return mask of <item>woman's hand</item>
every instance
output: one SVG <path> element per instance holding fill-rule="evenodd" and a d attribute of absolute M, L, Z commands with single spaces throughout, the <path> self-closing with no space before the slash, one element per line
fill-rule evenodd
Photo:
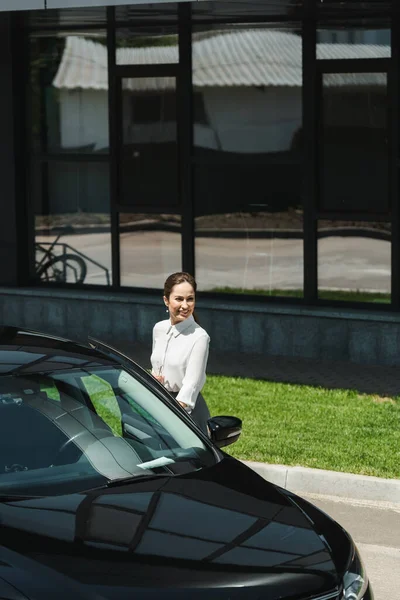
<path fill-rule="evenodd" d="M 164 376 L 160 375 L 153 375 L 154 378 L 162 384 L 164 383 Z"/>
<path fill-rule="evenodd" d="M 188 406 L 188 405 L 180 401 L 178 401 L 178 402 L 183 409 L 186 410 Z"/>

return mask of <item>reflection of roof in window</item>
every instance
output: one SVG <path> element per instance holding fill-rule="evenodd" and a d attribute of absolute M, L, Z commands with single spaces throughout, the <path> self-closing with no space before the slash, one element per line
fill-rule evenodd
<path fill-rule="evenodd" d="M 195 88 L 241 86 L 279 86 L 300 87 L 302 83 L 302 38 L 294 33 L 261 29 L 218 32 L 209 36 L 195 38 L 193 44 L 193 83 Z M 107 48 L 100 43 L 80 37 L 71 36 L 66 39 L 66 45 L 59 68 L 53 83 L 55 87 L 62 89 L 83 89 L 106 90 L 108 86 L 107 61 Z M 150 46 L 150 47 L 117 48 L 117 63 L 122 64 L 159 64 L 176 63 L 178 59 L 178 48 L 174 46 Z M 390 46 L 367 44 L 326 44 L 322 43 L 317 46 L 318 57 L 324 59 L 361 58 L 386 58 L 390 56 Z M 175 78 L 161 77 L 134 79 L 124 79 L 125 89 L 140 91 L 174 89 Z M 330 85 L 385 85 L 386 81 L 383 74 L 373 73 L 371 74 L 358 74 L 356 79 L 350 74 L 335 75 Z"/>

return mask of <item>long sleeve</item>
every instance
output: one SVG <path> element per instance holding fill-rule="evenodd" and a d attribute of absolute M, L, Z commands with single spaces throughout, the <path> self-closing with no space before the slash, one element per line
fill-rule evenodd
<path fill-rule="evenodd" d="M 210 339 L 208 335 L 202 335 L 194 344 L 189 357 L 188 360 L 184 377 L 183 376 L 182 386 L 177 396 L 177 400 L 187 405 L 190 411 L 194 408 L 196 401 L 198 395 L 204 385 L 206 378 L 206 369 L 209 351 L 209 343 Z"/>

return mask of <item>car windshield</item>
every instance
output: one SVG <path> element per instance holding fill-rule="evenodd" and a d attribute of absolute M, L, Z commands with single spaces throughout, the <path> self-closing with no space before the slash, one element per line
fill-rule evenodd
<path fill-rule="evenodd" d="M 146 385 L 120 367 L 106 366 L 86 370 L 81 368 L 44 374 L 0 377 L 0 495 L 54 495 L 77 492 L 140 476 L 173 475 L 191 472 L 215 463 L 216 457 L 212 449 L 164 402 Z"/>

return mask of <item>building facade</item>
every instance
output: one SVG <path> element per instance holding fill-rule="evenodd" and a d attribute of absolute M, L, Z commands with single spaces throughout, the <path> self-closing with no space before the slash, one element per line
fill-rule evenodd
<path fill-rule="evenodd" d="M 21 325 L 82 339 L 89 333 L 114 341 L 148 342 L 153 323 L 163 317 L 162 286 L 167 274 L 184 269 L 195 274 L 199 287 L 199 312 L 216 350 L 331 359 L 386 365 L 400 364 L 399 80 L 400 8 L 388 0 L 298 0 L 208 1 L 142 4 L 77 0 L 22 0 L 9 6 L 3 2 L 0 17 L 2 59 L 0 73 L 3 84 L 0 145 L 3 200 L 1 206 L 0 316 L 3 324 Z"/>

